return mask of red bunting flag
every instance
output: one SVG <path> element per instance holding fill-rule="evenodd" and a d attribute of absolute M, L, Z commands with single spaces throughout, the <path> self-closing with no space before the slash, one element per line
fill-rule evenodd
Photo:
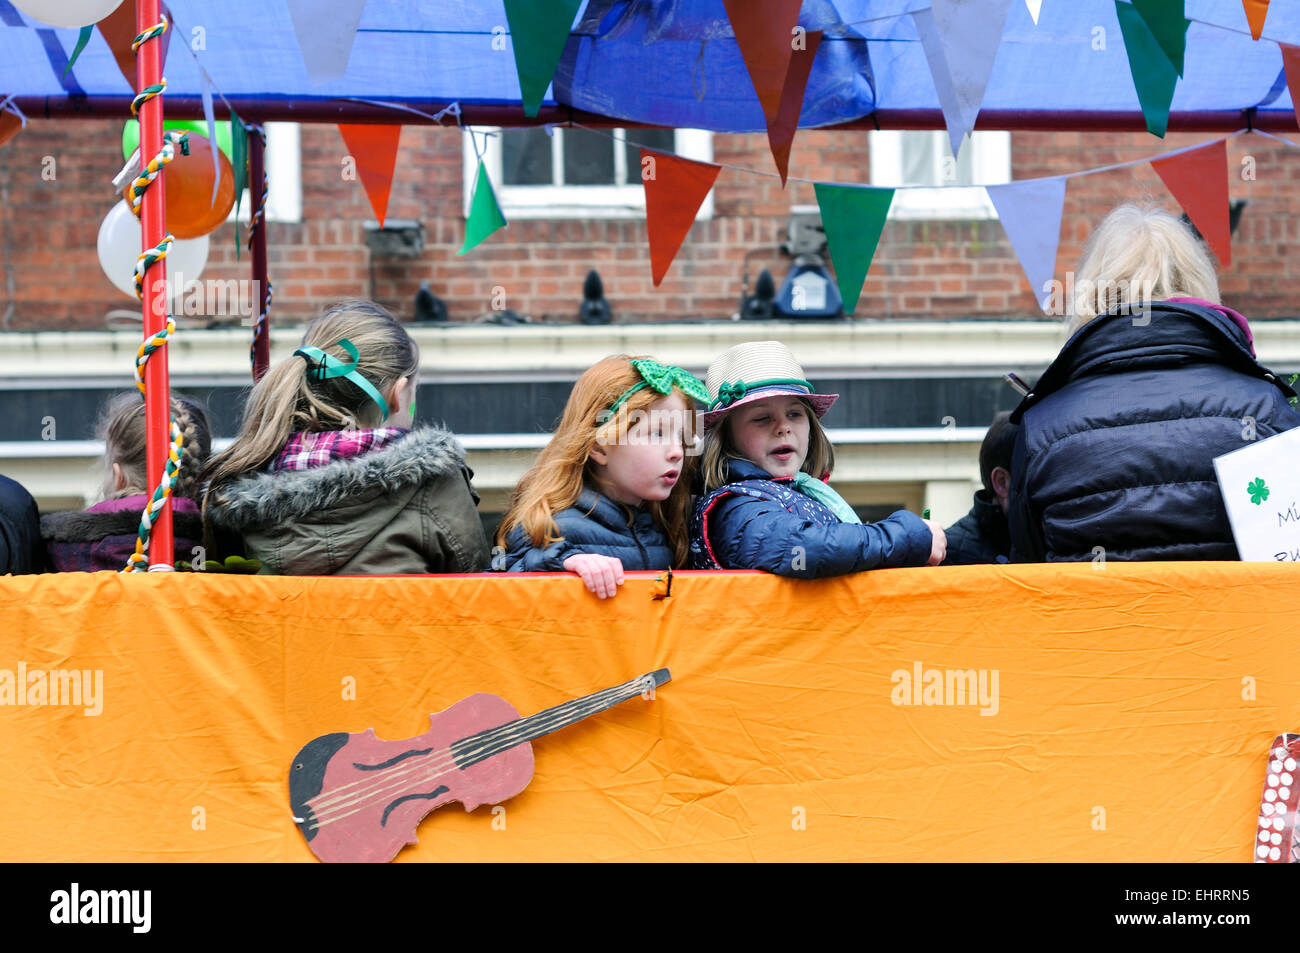
<path fill-rule="evenodd" d="M 723 0 L 740 51 L 770 128 L 780 113 L 795 41 L 801 0 Z"/>
<path fill-rule="evenodd" d="M 1279 44 L 1281 51 L 1284 65 L 1284 69 L 1298 124 L 1300 124 L 1300 47 L 1283 44 Z"/>
<path fill-rule="evenodd" d="M 1151 164 L 1225 268 L 1231 266 L 1230 221 L 1226 141 L 1219 141 L 1165 158 L 1153 160 Z"/>
<path fill-rule="evenodd" d="M 1242 0 L 1243 6 L 1250 28 L 1253 39 L 1258 41 L 1261 36 L 1269 5 L 1269 0 Z"/>
<path fill-rule="evenodd" d="M 402 125 L 386 124 L 338 124 L 339 128 L 372 207 L 381 227 L 384 225 L 394 173 Z"/>
<path fill-rule="evenodd" d="M 6 110 L 0 110 L 0 146 L 2 146 L 17 134 L 22 127 L 22 121 L 17 114 Z"/>
<path fill-rule="evenodd" d="M 783 187 L 787 181 L 789 156 L 802 108 L 804 95 L 813 63 L 822 37 L 822 31 L 810 31 L 797 38 L 798 48 L 792 52 L 778 113 L 775 119 L 768 122 L 767 127 L 770 148 L 779 171 Z"/>
<path fill-rule="evenodd" d="M 691 227 L 697 212 L 713 185 L 721 169 L 718 165 L 683 159 L 672 155 L 641 149 L 641 176 L 645 192 L 647 230 L 650 249 L 653 283 L 659 285 Z"/>

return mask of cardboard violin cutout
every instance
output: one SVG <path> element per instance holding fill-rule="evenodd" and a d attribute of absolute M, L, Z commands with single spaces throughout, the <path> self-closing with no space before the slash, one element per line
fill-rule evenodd
<path fill-rule="evenodd" d="M 416 828 L 427 814 L 452 801 L 460 801 L 468 812 L 485 803 L 497 804 L 523 791 L 533 777 L 533 756 L 530 741 L 645 693 L 670 680 L 669 669 L 661 669 L 608 689 L 569 701 L 524 718 L 502 697 L 484 693 L 471 695 L 439 713 L 430 714 L 430 730 L 412 739 L 389 741 L 377 738 L 373 728 L 361 733 L 333 733 L 313 739 L 296 754 L 288 776 L 293 819 L 314 855 L 324 862 L 390 862 L 405 845 L 417 843 Z"/>

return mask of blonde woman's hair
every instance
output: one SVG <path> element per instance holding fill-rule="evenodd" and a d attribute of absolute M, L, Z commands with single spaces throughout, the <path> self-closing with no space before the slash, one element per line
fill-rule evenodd
<path fill-rule="evenodd" d="M 207 505 L 220 485 L 241 475 L 265 468 L 295 432 L 318 432 L 376 427 L 383 422 L 382 412 L 370 396 L 345 376 L 318 380 L 307 372 L 308 360 L 296 354 L 272 366 L 252 390 L 245 406 L 241 430 L 229 448 L 212 459 L 203 477 L 205 484 L 203 508 L 206 522 Z M 307 326 L 302 341 L 303 346 L 313 346 L 348 364 L 352 358 L 338 343 L 345 338 L 358 350 L 357 370 L 383 394 L 403 377 L 414 380 L 419 368 L 419 349 L 405 329 L 386 309 L 368 300 L 353 300 L 337 303 Z"/>
<path fill-rule="evenodd" d="M 1185 223 L 1161 207 L 1124 204 L 1111 211 L 1089 237 L 1076 271 L 1074 300 L 1067 331 L 1072 334 L 1095 317 L 1127 305 L 1178 297 L 1195 297 L 1218 305 L 1220 296 L 1214 267 L 1205 246 Z"/>
<path fill-rule="evenodd" d="M 146 450 L 147 446 L 145 402 L 138 392 L 126 392 L 113 397 L 105 407 L 96 426 L 96 437 L 105 443 L 102 494 L 106 500 L 153 492 L 153 483 L 161 478 L 161 474 L 154 475 L 152 481 L 146 471 Z M 195 498 L 201 472 L 207 462 L 211 446 L 211 436 L 206 414 L 201 404 L 185 396 L 172 394 L 171 413 L 182 433 L 182 458 L 181 467 L 173 493 L 179 497 Z M 118 466 L 125 485 L 117 490 L 113 464 Z"/>
<path fill-rule="evenodd" d="M 728 461 L 746 459 L 734 446 L 731 429 L 733 413 L 729 412 L 719 423 L 707 430 L 702 441 L 701 463 L 704 494 L 728 483 Z M 809 417 L 809 431 L 808 452 L 801 470 L 818 479 L 828 478 L 834 467 L 834 454 L 833 447 L 809 400 L 799 399 Z"/>
<path fill-rule="evenodd" d="M 587 481 L 596 486 L 596 464 L 590 460 L 590 452 L 598 443 L 618 444 L 652 405 L 666 396 L 647 386 L 630 396 L 612 416 L 607 411 L 628 390 L 643 380 L 627 354 L 607 357 L 586 371 L 575 383 L 553 437 L 515 489 L 509 508 L 497 532 L 497 544 L 505 546 L 508 533 L 519 525 L 535 547 L 542 548 L 562 539 L 554 514 L 575 505 Z M 687 515 L 690 503 L 691 458 L 684 455 L 681 473 L 667 500 L 650 502 L 649 509 L 658 527 L 667 537 L 676 568 L 685 567 L 689 554 Z M 675 386 L 672 393 L 681 397 L 687 410 L 683 434 L 687 445 L 693 444 L 693 401 Z"/>

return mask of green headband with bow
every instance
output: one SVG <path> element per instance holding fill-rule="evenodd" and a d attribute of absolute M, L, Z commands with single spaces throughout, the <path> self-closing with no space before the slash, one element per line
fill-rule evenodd
<path fill-rule="evenodd" d="M 349 339 L 342 339 L 336 344 L 345 350 L 352 359 L 350 364 L 328 354 L 319 348 L 312 346 L 301 347 L 293 352 L 295 356 L 302 356 L 307 362 L 307 375 L 319 381 L 342 377 L 352 382 L 372 399 L 380 407 L 384 420 L 389 416 L 388 406 L 381 393 L 356 369 L 360 353 Z"/>
<path fill-rule="evenodd" d="M 706 387 L 700 380 L 680 367 L 662 364 L 656 361 L 647 359 L 631 360 L 632 365 L 644 379 L 627 390 L 612 404 L 607 413 L 611 417 L 634 394 L 644 388 L 649 387 L 664 396 L 670 395 L 675 386 L 695 401 L 708 402 L 709 396 Z"/>

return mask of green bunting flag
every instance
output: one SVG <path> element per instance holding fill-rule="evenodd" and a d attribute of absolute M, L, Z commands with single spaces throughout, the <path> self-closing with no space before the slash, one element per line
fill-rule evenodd
<path fill-rule="evenodd" d="M 1116 1 L 1116 7 L 1130 68 L 1148 131 L 1161 138 L 1165 136 L 1170 108 L 1178 76 L 1177 69 L 1166 54 L 1141 15 L 1133 5 Z"/>
<path fill-rule="evenodd" d="M 493 233 L 507 224 L 498 204 L 483 162 L 480 160 L 469 214 L 466 224 L 466 234 L 464 243 L 457 255 L 463 255 L 480 243 Z"/>
<path fill-rule="evenodd" d="M 853 315 L 894 195 L 893 189 L 815 183 L 815 192 L 831 258 L 846 314 Z"/>
<path fill-rule="evenodd" d="M 81 28 L 77 42 L 71 55 L 68 60 L 63 72 L 64 77 L 70 71 L 89 41 L 93 31 L 93 25 L 88 25 Z"/>
<path fill-rule="evenodd" d="M 232 164 L 234 175 L 234 186 L 236 201 L 236 220 L 237 222 L 244 191 L 247 186 L 248 174 L 248 153 L 247 132 L 243 122 L 232 107 L 230 121 L 232 153 Z M 238 262 L 241 252 L 241 239 L 240 230 L 237 225 L 234 231 L 236 255 Z"/>
<path fill-rule="evenodd" d="M 1184 76 L 1184 57 L 1186 46 L 1186 35 L 1190 22 L 1184 15 L 1185 0 L 1133 0 L 1133 6 L 1140 16 L 1180 77 Z"/>
<path fill-rule="evenodd" d="M 526 117 L 536 117 L 547 88 L 550 84 L 560 60 L 581 0 L 504 0 L 520 85 L 522 102 Z"/>

